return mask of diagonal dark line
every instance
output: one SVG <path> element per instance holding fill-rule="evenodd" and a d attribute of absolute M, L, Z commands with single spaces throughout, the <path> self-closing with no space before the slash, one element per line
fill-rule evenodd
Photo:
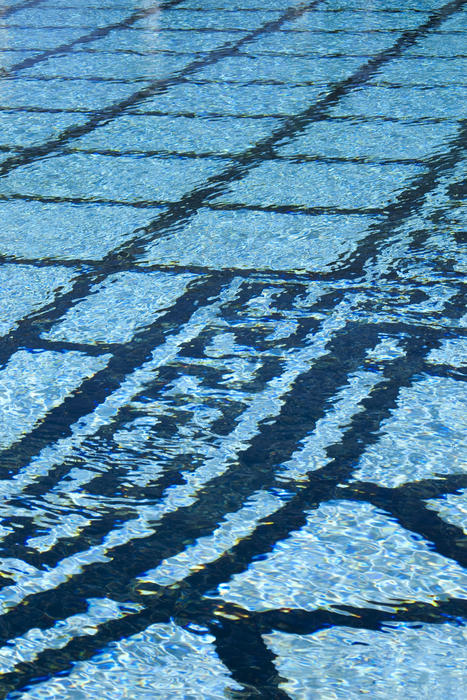
<path fill-rule="evenodd" d="M 209 625 L 209 630 L 215 638 L 214 646 L 217 654 L 222 663 L 228 668 L 234 680 L 242 686 L 244 690 L 232 694 L 238 700 L 246 700 L 255 698 L 259 700 L 290 700 L 290 696 L 280 688 L 280 683 L 285 681 L 279 674 L 274 664 L 274 655 L 266 645 L 254 617 L 249 617 L 243 620 L 239 617 L 235 620 L 223 619 L 221 625 L 217 619 Z"/>
<path fill-rule="evenodd" d="M 223 605 L 216 601 L 202 599 L 196 593 L 188 599 L 177 590 L 167 590 L 163 596 L 143 611 L 101 624 L 96 634 L 91 636 L 76 637 L 61 649 L 45 650 L 32 662 L 18 664 L 14 671 L 3 675 L 0 679 L 0 695 L 2 699 L 15 690 L 20 690 L 54 676 L 71 671 L 77 659 L 82 661 L 91 660 L 95 654 L 111 643 L 138 634 L 154 624 L 173 621 L 182 627 L 190 622 L 213 631 L 214 619 L 221 630 L 226 625 L 231 629 L 231 621 L 223 616 L 237 618 L 242 626 L 248 622 L 256 627 L 259 634 L 266 634 L 275 630 L 293 634 L 309 635 L 321 630 L 333 627 L 340 627 L 367 630 L 380 630 L 386 625 L 414 622 L 430 624 L 461 624 L 467 617 L 467 604 L 465 600 L 453 598 L 435 603 L 401 603 L 396 611 L 387 611 L 369 608 L 360 608 L 349 606 L 338 606 L 341 611 L 321 609 L 312 611 L 279 609 L 263 612 L 251 612 L 234 605 Z M 82 611 L 86 612 L 87 603 L 83 602 Z M 278 678 L 276 668 L 273 675 Z M 222 636 L 219 630 L 216 637 Z M 266 700 L 273 700 L 273 695 Z"/>
<path fill-rule="evenodd" d="M 46 142 L 39 146 L 31 147 L 23 150 L 20 155 L 9 158 L 0 165 L 0 177 L 21 166 L 32 162 L 59 150 L 70 141 L 89 133 L 102 124 L 107 123 L 118 117 L 127 110 L 157 94 L 162 94 L 174 85 L 184 82 L 187 76 L 224 58 L 235 54 L 241 46 L 256 39 L 261 36 L 278 30 L 284 23 L 293 19 L 316 7 L 323 0 L 316 0 L 305 5 L 289 7 L 278 19 L 270 21 L 253 31 L 246 34 L 234 44 L 229 42 L 207 53 L 204 57 L 196 59 L 182 69 L 166 79 L 154 80 L 128 97 L 101 110 L 95 112 L 91 118 L 83 124 L 69 127 L 61 132 L 57 137 Z M 466 0 L 455 0 L 459 5 Z"/>
<path fill-rule="evenodd" d="M 373 483 L 361 482 L 349 484 L 349 488 L 340 489 L 337 495 L 344 499 L 366 501 L 387 512 L 403 527 L 407 530 L 418 534 L 431 543 L 439 554 L 454 560 L 461 566 L 467 567 L 467 538 L 461 528 L 446 522 L 435 511 L 428 508 L 422 501 L 447 493 L 452 493 L 462 488 L 467 488 L 467 475 L 463 474 L 457 475 L 453 474 L 438 479 L 415 482 L 392 488 L 383 487 Z"/>
<path fill-rule="evenodd" d="M 45 0 L 25 0 L 24 2 L 18 3 L 9 7 L 1 8 L 0 11 L 0 21 L 10 16 L 16 12 L 24 9 L 28 9 L 40 4 Z"/>
<path fill-rule="evenodd" d="M 287 484 L 287 489 L 295 494 L 282 508 L 272 515 L 249 536 L 214 562 L 188 577 L 183 584 L 189 588 L 211 590 L 235 574 L 243 572 L 255 557 L 270 552 L 278 541 L 285 539 L 293 531 L 298 530 L 305 525 L 307 518 L 306 511 L 318 508 L 322 502 L 342 496 L 344 489 L 338 490 L 338 485 L 347 482 L 365 449 L 379 440 L 381 423 L 391 415 L 391 410 L 396 407 L 398 394 L 402 386 L 410 386 L 419 370 L 427 351 L 438 345 L 437 341 L 428 339 L 422 335 L 406 341 L 407 357 L 395 360 L 384 371 L 387 381 L 374 388 L 369 398 L 362 401 L 365 411 L 355 415 L 341 442 L 330 447 L 327 451 L 332 460 L 324 467 L 309 474 L 307 486 Z"/>
<path fill-rule="evenodd" d="M 450 15 L 457 11 L 465 4 L 466 0 L 455 0 L 432 14 L 426 22 L 416 29 L 404 32 L 392 47 L 382 51 L 348 78 L 335 84 L 327 95 L 302 112 L 284 120 L 283 124 L 272 132 L 271 135 L 261 140 L 241 154 L 234 157 L 232 165 L 220 173 L 212 176 L 201 186 L 186 195 L 178 202 L 173 204 L 153 222 L 135 232 L 140 234 L 133 245 L 129 244 L 123 246 L 127 254 L 135 256 L 140 253 L 143 245 L 154 240 L 175 225 L 186 221 L 201 208 L 225 191 L 226 187 L 241 179 L 253 168 L 257 167 L 262 160 L 268 159 L 273 155 L 275 146 L 285 141 L 293 139 L 311 123 L 325 119 L 329 111 L 340 99 L 353 90 L 360 87 L 370 80 L 386 63 L 401 55 L 403 51 L 413 45 L 421 36 L 437 27 Z M 455 148 L 455 157 L 459 158 L 457 142 Z M 465 136 L 462 131 L 459 136 L 459 142 Z"/>
<path fill-rule="evenodd" d="M 398 55 L 405 48 L 413 43 L 423 33 L 436 26 L 465 2 L 460 0 L 455 3 L 449 3 L 419 28 L 405 33 L 392 48 L 386 50 L 379 54 L 355 74 L 335 87 L 327 97 L 312 106 L 306 111 L 287 120 L 284 127 L 267 139 L 243 154 L 242 159 L 247 164 L 242 168 L 241 163 L 235 164 L 224 174 L 208 181 L 208 185 L 200 190 L 196 189 L 171 206 L 165 215 L 153 221 L 147 228 L 136 230 L 133 241 L 106 255 L 102 262 L 103 274 L 98 278 L 85 281 L 86 273 L 74 282 L 78 293 L 70 292 L 66 297 L 57 299 L 57 309 L 72 305 L 90 289 L 92 283 L 102 280 L 104 276 L 125 268 L 130 257 L 135 256 L 140 249 L 139 241 L 143 239 L 142 231 L 144 231 L 144 240 L 154 240 L 167 229 L 186 220 L 208 203 L 210 199 L 223 189 L 222 185 L 240 178 L 247 173 L 248 167 L 254 167 L 261 154 L 265 157 L 272 152 L 273 147 L 277 142 L 302 130 L 308 121 L 319 120 L 323 118 L 329 106 L 336 102 L 350 90 L 360 85 L 360 80 L 368 80 L 379 68 L 383 63 Z M 27 317 L 22 323 L 17 335 L 19 339 L 30 321 Z M 55 319 L 62 315 L 54 309 L 50 317 L 49 328 Z M 11 351 L 3 353 L 3 363 L 10 354 Z M 14 347 L 13 336 L 10 340 L 10 348 Z M 458 149 L 456 144 L 455 149 L 457 155 Z"/>
<path fill-rule="evenodd" d="M 76 601 L 74 591 L 79 588 L 81 596 L 92 597 L 109 585 L 113 596 L 128 595 L 128 586 L 135 576 L 141 574 L 142 561 L 146 569 L 155 567 L 161 561 L 179 552 L 181 535 L 186 544 L 211 533 L 226 512 L 232 512 L 242 506 L 246 498 L 259 489 L 266 489 L 275 484 L 275 469 L 293 454 L 299 441 L 307 436 L 327 410 L 326 400 L 332 397 L 340 386 L 346 383 L 348 373 L 359 367 L 367 349 L 373 346 L 378 336 L 379 328 L 364 328 L 359 324 L 352 324 L 329 343 L 329 354 L 316 362 L 309 372 L 298 377 L 289 393 L 279 415 L 273 423 L 265 421 L 260 433 L 239 456 L 237 462 L 199 491 L 196 502 L 166 515 L 154 532 L 147 536 L 112 548 L 112 561 L 89 565 L 79 574 L 51 591 L 44 591 L 29 597 L 1 618 L 1 623 L 21 634 L 32 626 L 43 627 L 49 618 L 51 606 L 60 605 L 63 617 L 75 613 Z M 384 396 L 390 395 L 395 402 L 400 385 L 396 381 L 391 392 L 385 385 Z M 352 435 L 359 449 L 361 445 L 360 432 L 356 437 L 353 429 Z M 379 427 L 380 413 L 373 418 L 374 426 Z M 333 480 L 323 479 L 326 485 L 336 485 Z M 289 511 L 290 502 L 279 513 Z M 257 541 L 257 537 L 251 537 L 246 544 Z M 356 423 L 361 432 L 361 422 L 356 418 Z M 268 530 L 275 543 L 278 538 Z M 300 502 L 300 496 L 296 496 L 293 502 Z M 294 525 L 296 518 L 291 517 L 290 522 Z M 348 351 L 349 347 L 353 348 L 352 355 Z M 227 572 L 232 562 L 226 566 Z"/>
<path fill-rule="evenodd" d="M 183 1 L 181 0 L 167 0 L 166 2 L 158 3 L 148 8 L 138 10 L 133 13 L 124 19 L 104 27 L 98 28 L 70 42 L 62 44 L 55 48 L 47 50 L 37 56 L 30 57 L 13 65 L 7 69 L 0 70 L 0 78 L 9 77 L 23 69 L 31 67 L 45 61 L 54 56 L 60 55 L 64 55 L 70 52 L 76 47 L 105 37 L 113 31 L 128 28 L 136 22 L 162 10 L 171 8 Z M 36 4 L 39 0 L 23 4 L 27 5 Z"/>
<path fill-rule="evenodd" d="M 203 490 L 204 497 L 199 507 L 204 515 L 208 507 L 216 509 L 219 492 L 231 492 L 232 482 L 238 481 L 235 493 L 222 504 L 224 509 L 233 510 L 258 488 L 271 486 L 275 480 L 273 464 L 286 461 L 302 436 L 310 432 L 326 406 L 326 399 L 332 396 L 339 382 L 346 383 L 347 373 L 358 367 L 360 355 L 359 342 L 366 349 L 375 339 L 368 336 L 368 329 L 363 334 L 357 325 L 350 334 L 345 332 L 330 345 L 330 354 L 316 364 L 309 373 L 319 388 L 318 392 L 313 385 L 307 392 L 302 382 L 292 390 L 292 399 L 287 402 L 291 409 L 281 413 L 279 429 L 275 423 L 271 428 L 265 427 L 260 435 L 245 452 L 238 467 L 230 470 Z M 23 559 L 36 567 L 55 566 L 61 558 L 80 551 L 83 538 L 88 546 L 99 543 L 104 535 L 112 529 L 114 522 L 112 518 L 120 518 L 121 522 L 129 520 L 133 515 L 133 511 L 124 508 L 124 513 L 119 514 L 115 512 L 100 519 L 95 520 L 80 533 L 79 537 L 61 541 L 45 554 L 39 555 L 28 548 L 21 548 Z M 162 476 L 159 484 L 132 495 L 132 498 L 156 500 L 162 497 L 165 489 L 178 483 L 184 476 L 170 470 Z M 36 498 L 39 486 L 41 493 L 52 485 L 58 474 L 61 479 L 70 468 L 69 463 L 54 471 L 53 478 L 49 475 L 33 485 L 33 493 Z M 400 335 L 408 333 L 405 324 L 380 324 L 370 332 L 377 335 L 387 333 Z M 125 418 L 122 414 L 118 425 L 103 427 L 95 439 L 107 441 Z M 289 425 L 297 422 L 297 410 L 302 412 L 300 419 L 300 434 L 288 435 Z M 3 543 L 4 547 L 19 547 L 13 532 Z M 303 404 L 300 397 L 304 393 L 314 395 L 314 401 Z M 441 331 L 431 333 L 431 342 L 435 343 L 445 334 Z M 333 378 L 328 377 L 330 360 L 340 368 L 333 373 Z M 348 359 L 346 349 L 350 343 L 354 349 L 352 359 Z M 215 518 L 223 514 L 216 511 L 211 527 L 215 527 Z M 163 383 L 167 384 L 172 379 L 165 377 Z M 188 522 L 185 526 L 185 532 L 188 536 Z M 192 518 L 197 529 L 196 515 Z M 417 327 L 410 332 L 420 332 Z M 253 471 L 249 464 L 256 466 Z M 20 459 L 15 451 L 16 460 Z M 297 343 L 303 342 L 297 337 Z"/>
<path fill-rule="evenodd" d="M 58 406 L 50 411 L 38 425 L 14 444 L 0 452 L 0 462 L 5 466 L 9 465 L 16 472 L 19 466 L 25 464 L 45 446 L 71 434 L 71 427 L 79 418 L 92 412 L 98 404 L 118 388 L 125 377 L 144 362 L 150 355 L 153 348 L 163 343 L 166 335 L 186 322 L 198 306 L 206 303 L 213 294 L 218 294 L 228 281 L 224 276 L 213 273 L 205 279 L 197 280 L 198 284 L 192 284 L 190 289 L 172 305 L 169 311 L 148 327 L 135 334 L 133 343 L 114 347 L 112 358 L 104 369 L 98 372 L 91 378 L 81 383 L 79 387 Z"/>

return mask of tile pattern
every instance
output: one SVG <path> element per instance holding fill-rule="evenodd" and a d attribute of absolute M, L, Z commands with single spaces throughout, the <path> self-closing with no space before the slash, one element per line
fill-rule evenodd
<path fill-rule="evenodd" d="M 465 403 L 461 239 L 465 231 L 466 133 L 466 3 L 462 0 L 291 1 L 222 0 L 87 0 L 4 0 L 0 14 L 0 264 L 1 556 L 0 695 L 9 698 L 197 698 L 202 685 L 204 698 L 358 698 L 364 691 L 376 698 L 465 698 L 465 675 L 459 671 L 466 606 L 465 550 Z"/>

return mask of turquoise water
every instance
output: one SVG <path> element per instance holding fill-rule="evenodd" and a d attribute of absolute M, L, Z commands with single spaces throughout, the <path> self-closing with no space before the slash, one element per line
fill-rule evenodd
<path fill-rule="evenodd" d="M 466 695 L 467 506 L 464 264 L 466 216 L 467 3 L 460 0 L 324 0 L 316 2 L 239 0 L 140 0 L 4 0 L 0 12 L 0 638 L 0 697 L 27 700 L 255 698 L 305 700 L 463 700 Z"/>

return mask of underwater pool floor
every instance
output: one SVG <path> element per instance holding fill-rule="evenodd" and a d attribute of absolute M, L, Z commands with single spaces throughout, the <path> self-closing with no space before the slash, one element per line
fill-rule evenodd
<path fill-rule="evenodd" d="M 466 353 L 464 292 L 467 159 L 467 1 L 428 0 L 268 0 L 166 0 L 3 0 L 0 12 L 0 494 L 0 697 L 10 700 L 204 699 L 321 700 L 463 700 L 467 695 L 467 547 Z"/>

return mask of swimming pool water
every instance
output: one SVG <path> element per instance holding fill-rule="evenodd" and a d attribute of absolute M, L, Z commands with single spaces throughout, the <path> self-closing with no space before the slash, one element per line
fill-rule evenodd
<path fill-rule="evenodd" d="M 294 700 L 463 700 L 466 695 L 467 505 L 464 263 L 466 214 L 467 3 L 463 0 L 271 0 L 262 4 L 255 0 L 3 0 L 0 12 L 0 499 L 0 697 L 14 700 L 290 698 Z"/>

